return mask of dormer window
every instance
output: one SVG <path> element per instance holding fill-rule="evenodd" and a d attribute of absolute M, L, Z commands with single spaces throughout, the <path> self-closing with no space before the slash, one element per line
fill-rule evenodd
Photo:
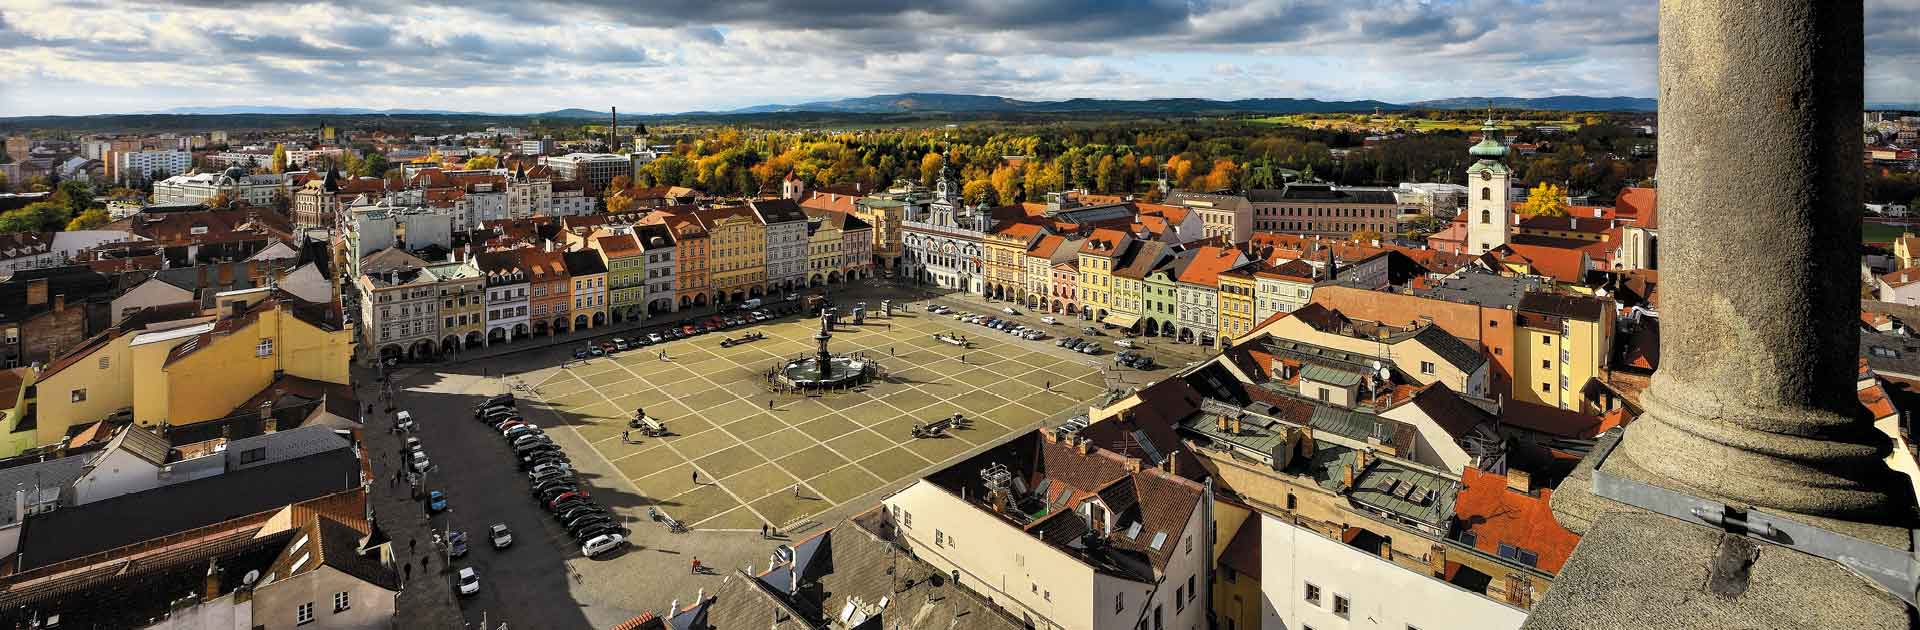
<path fill-rule="evenodd" d="M 1112 527 L 1109 511 L 1099 501 L 1090 501 L 1085 504 L 1086 508 L 1085 514 L 1091 527 L 1098 529 L 1104 535 L 1110 535 Z"/>

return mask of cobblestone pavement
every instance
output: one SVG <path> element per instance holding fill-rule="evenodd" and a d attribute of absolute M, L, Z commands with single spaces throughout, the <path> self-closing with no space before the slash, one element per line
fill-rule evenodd
<path fill-rule="evenodd" d="M 622 552 L 592 560 L 582 557 L 573 541 L 525 493 L 526 483 L 501 439 L 471 417 L 471 407 L 483 397 L 555 378 L 581 334 L 543 346 L 530 344 L 512 353 L 438 366 L 405 367 L 395 373 L 399 406 L 409 410 L 420 424 L 419 435 L 438 469 L 427 475 L 426 487 L 447 492 L 454 509 L 432 525 L 466 531 L 476 539 L 470 556 L 454 563 L 477 568 L 484 584 L 480 595 L 456 599 L 443 575 L 436 584 L 416 574 L 409 594 L 403 596 L 399 627 L 456 627 L 460 619 L 476 626 L 484 613 L 491 627 L 504 622 L 515 628 L 605 628 L 646 610 L 665 611 L 673 601 L 691 601 L 700 589 L 712 590 L 734 567 L 764 567 L 777 540 L 765 540 L 753 524 L 715 521 L 712 527 L 676 535 L 648 519 L 646 507 L 662 502 L 635 484 L 619 465 L 628 454 L 599 448 L 594 441 L 609 439 L 577 415 L 528 401 L 521 410 L 564 448 L 593 499 L 623 517 L 634 544 Z M 809 516 L 791 537 L 800 539 L 862 510 L 919 477 L 912 472 L 863 487 L 865 494 L 843 498 L 825 511 Z M 394 520 L 396 541 L 426 534 L 420 504 L 377 483 L 376 502 L 384 526 Z M 398 455 L 397 437 L 383 432 L 390 422 L 377 412 L 369 442 L 376 459 L 376 474 L 392 475 L 391 463 Z M 843 304 L 864 300 L 874 307 L 882 297 L 904 298 L 908 293 L 884 287 L 867 287 L 856 293 L 841 292 L 833 297 Z M 498 521 L 514 529 L 516 541 L 510 549 L 495 551 L 483 540 L 486 527 Z M 1084 400 L 1054 414 L 1008 428 L 1016 432 L 1059 423 L 1086 408 Z M 1042 341 L 1031 344 L 1064 360 L 1109 359 L 1073 355 Z M 625 358 L 653 359 L 649 349 L 593 360 L 597 367 Z M 690 570 L 694 557 L 713 570 L 695 575 Z M 715 344 L 721 334 L 696 338 L 698 347 Z M 974 445 L 954 457 L 966 457 L 992 443 Z M 687 390 L 682 398 L 691 399 L 710 387 Z M 634 365 L 642 378 L 654 375 L 643 365 Z M 518 389 L 516 395 L 538 398 L 539 393 Z M 916 302 L 913 315 L 924 315 Z"/>
<path fill-rule="evenodd" d="M 391 432 L 394 422 L 392 414 L 387 412 L 381 388 L 374 380 L 378 376 L 371 370 L 359 370 L 354 374 L 357 392 L 363 405 L 372 404 L 372 411 L 366 424 L 364 441 L 371 463 L 375 481 L 372 485 L 371 499 L 375 520 L 394 542 L 395 554 L 412 568 L 403 570 L 404 586 L 398 599 L 394 628 L 464 628 L 449 576 L 443 573 L 445 562 L 437 560 L 424 567 L 421 562 L 430 552 L 430 522 L 420 502 L 412 499 L 407 484 L 395 481 L 395 473 L 404 465 L 400 456 L 401 440 Z M 410 549 L 409 541 L 424 541 Z"/>

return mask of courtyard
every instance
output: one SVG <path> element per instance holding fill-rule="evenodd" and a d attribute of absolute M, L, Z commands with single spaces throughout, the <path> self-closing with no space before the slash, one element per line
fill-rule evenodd
<path fill-rule="evenodd" d="M 829 345 L 835 353 L 861 352 L 882 362 L 886 376 L 858 389 L 811 396 L 772 393 L 764 377 L 771 365 L 814 351 L 817 319 L 793 318 L 754 326 L 766 339 L 721 349 L 720 339 L 741 330 L 708 334 L 524 375 L 531 396 L 612 465 L 648 507 L 659 509 L 695 530 L 755 530 L 765 523 L 783 531 L 818 522 L 819 516 L 884 486 L 916 477 L 959 456 L 1050 419 L 1057 422 L 1084 410 L 1084 403 L 1105 391 L 1100 358 L 1055 353 L 1050 341 L 1026 341 L 923 313 L 908 313 L 837 328 Z M 940 438 L 912 438 L 913 425 L 955 415 L 971 419 L 971 426 Z M 635 408 L 665 422 L 672 434 L 658 438 L 622 435 Z M 934 333 L 966 334 L 974 345 L 965 349 L 934 340 Z"/>

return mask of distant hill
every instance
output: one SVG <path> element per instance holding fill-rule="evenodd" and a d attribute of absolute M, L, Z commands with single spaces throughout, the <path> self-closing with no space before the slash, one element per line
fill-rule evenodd
<path fill-rule="evenodd" d="M 380 115 L 500 115 L 481 112 L 470 112 L 443 110 L 415 109 L 387 109 L 381 110 L 361 108 L 311 108 L 255 105 L 178 107 L 160 111 L 143 113 L 178 115 L 223 115 L 246 114 L 291 115 L 339 115 L 343 116 Z"/>
<path fill-rule="evenodd" d="M 931 93 L 903 93 L 800 103 L 759 105 L 722 112 L 699 112 L 704 113 L 742 114 L 802 112 L 890 114 L 936 112 L 969 113 L 991 112 L 996 113 L 1101 112 L 1189 114 L 1212 113 L 1301 113 L 1370 111 L 1374 108 L 1400 110 L 1406 106 L 1372 100 L 1350 101 L 1321 101 L 1316 99 L 1262 98 L 1227 101 L 1193 98 L 1178 98 L 1131 100 L 1081 98 L 1059 101 L 1028 101 L 995 96 Z"/>
<path fill-rule="evenodd" d="M 1657 100 L 1649 98 L 1627 97 L 1598 97 L 1571 95 L 1535 98 L 1499 97 L 1461 97 L 1414 102 L 1407 104 L 1410 108 L 1461 110 L 1481 109 L 1487 107 L 1490 101 L 1493 106 L 1500 109 L 1577 111 L 1640 111 L 1651 112 L 1657 110 Z"/>

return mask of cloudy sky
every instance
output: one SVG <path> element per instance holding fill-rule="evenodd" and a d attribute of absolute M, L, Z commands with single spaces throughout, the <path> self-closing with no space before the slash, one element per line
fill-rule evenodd
<path fill-rule="evenodd" d="M 261 0 L 0 0 L 0 116 L 154 111 L 177 106 L 248 105 L 416 108 L 518 112 L 615 105 L 634 112 L 674 112 L 913 91 L 989 94 L 1019 98 L 1284 97 L 1404 101 L 1460 96 L 1653 95 L 1655 83 L 1656 0 L 779 0 L 425 0 L 339 0 L 314 4 Z M 1868 0 L 1868 101 L 1920 102 L 1920 1 Z"/>

